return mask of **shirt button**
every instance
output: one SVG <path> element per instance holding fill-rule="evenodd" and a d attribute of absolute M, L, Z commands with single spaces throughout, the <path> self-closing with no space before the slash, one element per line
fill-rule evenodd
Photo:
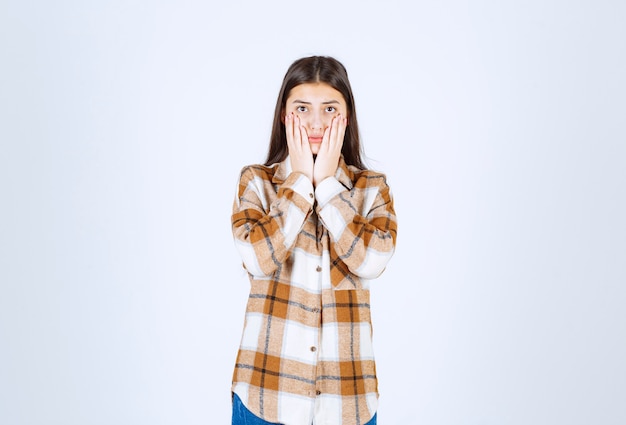
<path fill-rule="evenodd" d="M 314 198 L 314 194 L 313 193 L 309 193 L 310 198 Z"/>
<path fill-rule="evenodd" d="M 311 352 L 315 352 L 316 351 L 316 347 L 315 346 L 311 346 L 310 349 Z"/>
<path fill-rule="evenodd" d="M 317 272 L 321 272 L 322 270 L 321 266 L 317 266 L 316 269 Z"/>

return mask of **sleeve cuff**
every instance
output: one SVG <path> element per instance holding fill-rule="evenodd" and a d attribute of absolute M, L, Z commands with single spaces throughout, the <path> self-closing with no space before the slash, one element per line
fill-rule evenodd
<path fill-rule="evenodd" d="M 323 180 L 315 189 L 315 197 L 320 208 L 324 207 L 332 198 L 336 196 L 340 193 L 346 190 L 346 189 L 335 177 L 331 176 Z"/>
<path fill-rule="evenodd" d="M 306 177 L 303 173 L 296 172 L 292 172 L 287 178 L 284 184 L 289 187 L 309 204 L 311 208 L 315 200 L 314 194 L 314 190 L 313 185 L 310 179 Z"/>

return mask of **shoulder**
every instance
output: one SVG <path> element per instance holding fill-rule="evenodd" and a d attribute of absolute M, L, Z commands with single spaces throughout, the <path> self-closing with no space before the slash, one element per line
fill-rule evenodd
<path fill-rule="evenodd" d="M 267 166 L 260 164 L 254 164 L 250 165 L 247 165 L 242 168 L 240 172 L 239 177 L 240 182 L 244 182 L 256 179 L 260 179 L 264 180 L 271 181 L 276 173 L 277 167 L 278 169 L 277 163 L 271 166 Z"/>
<path fill-rule="evenodd" d="M 360 188 L 374 188 L 376 187 L 382 190 L 388 190 L 389 188 L 386 175 L 383 173 L 378 171 L 367 169 L 363 170 L 351 165 L 347 167 L 352 175 L 352 180 L 355 187 Z"/>
<path fill-rule="evenodd" d="M 274 164 L 269 166 L 258 164 L 246 165 L 241 169 L 238 182 L 238 196 L 242 196 L 246 191 L 250 190 L 254 192 L 259 196 L 267 196 L 271 193 L 276 193 L 279 181 L 278 177 L 280 164 Z"/>

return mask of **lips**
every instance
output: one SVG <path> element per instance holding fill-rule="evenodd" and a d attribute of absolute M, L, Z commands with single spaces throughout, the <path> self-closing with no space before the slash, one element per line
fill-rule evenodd
<path fill-rule="evenodd" d="M 309 142 L 312 143 L 320 143 L 322 142 L 322 138 L 321 136 L 319 137 L 313 136 L 309 136 L 308 139 Z"/>

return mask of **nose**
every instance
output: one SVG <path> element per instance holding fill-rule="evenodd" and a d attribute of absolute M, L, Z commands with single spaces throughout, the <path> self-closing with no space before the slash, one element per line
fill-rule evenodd
<path fill-rule="evenodd" d="M 320 112 L 316 111 L 310 115 L 309 120 L 309 128 L 314 132 L 323 132 L 325 128 L 323 120 L 321 115 Z"/>

